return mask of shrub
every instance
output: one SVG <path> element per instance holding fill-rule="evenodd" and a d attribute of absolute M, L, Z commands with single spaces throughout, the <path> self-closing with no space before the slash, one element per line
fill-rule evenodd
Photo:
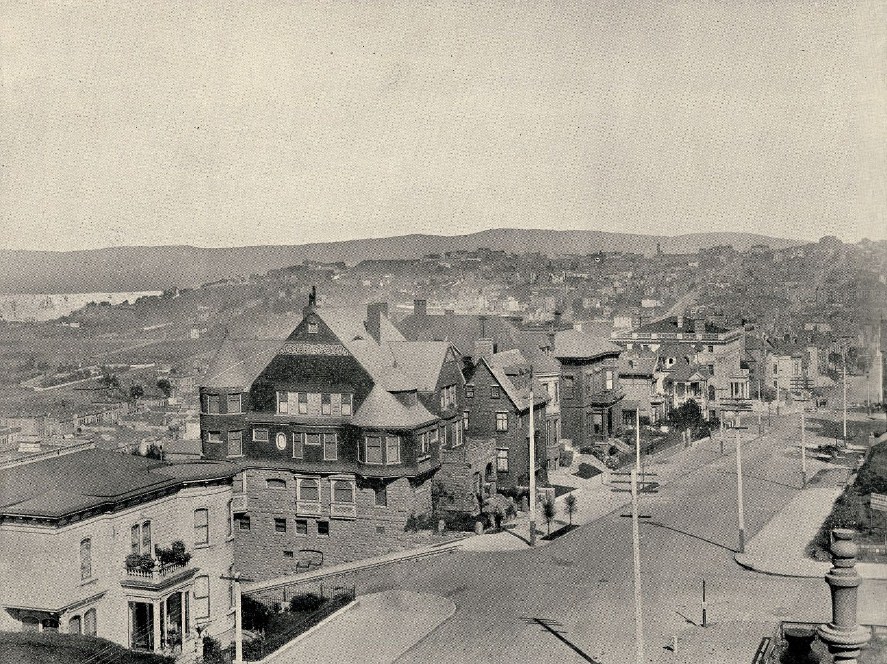
<path fill-rule="evenodd" d="M 295 612 L 301 612 L 310 613 L 319 609 L 326 601 L 323 597 L 313 593 L 304 593 L 306 594 L 296 595 L 290 600 L 289 607 L 290 611 Z"/>
<path fill-rule="evenodd" d="M 243 594 L 241 600 L 243 628 L 252 631 L 264 631 L 268 625 L 273 611 L 265 604 L 245 594 Z"/>
<path fill-rule="evenodd" d="M 178 564 L 183 565 L 188 563 L 192 557 L 190 553 L 186 552 L 184 543 L 181 541 L 174 541 L 169 548 L 163 549 L 155 544 L 155 554 L 162 564 Z"/>
<path fill-rule="evenodd" d="M 574 452 L 571 450 L 560 450 L 560 456 L 559 463 L 561 467 L 567 467 L 571 466 L 574 458 Z"/>
<path fill-rule="evenodd" d="M 404 526 L 404 532 L 417 532 L 421 530 L 433 530 L 437 521 L 432 514 L 425 513 L 418 516 L 412 514 L 408 517 Z"/>
<path fill-rule="evenodd" d="M 125 560 L 126 566 L 128 570 L 133 571 L 149 572 L 154 569 L 156 561 L 150 554 L 136 554 L 132 553 L 127 556 Z"/>
<path fill-rule="evenodd" d="M 564 512 L 568 515 L 569 521 L 569 525 L 573 526 L 572 525 L 572 517 L 576 510 L 577 506 L 577 498 L 574 493 L 570 493 L 565 497 L 564 502 Z"/>

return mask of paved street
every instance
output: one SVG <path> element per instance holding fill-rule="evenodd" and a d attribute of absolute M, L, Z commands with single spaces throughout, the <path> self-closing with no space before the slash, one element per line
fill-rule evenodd
<path fill-rule="evenodd" d="M 494 662 L 521 661 L 546 662 L 597 661 L 607 664 L 634 661 L 634 618 L 630 519 L 620 517 L 622 508 L 542 548 L 495 552 L 455 552 L 437 557 L 404 562 L 359 574 L 357 581 L 361 594 L 397 588 L 434 593 L 453 599 L 457 608 L 454 616 L 400 658 L 399 662 Z M 742 624 L 742 637 L 732 647 L 730 660 L 751 661 L 758 644 L 749 634 L 770 635 L 772 623 L 780 619 L 819 620 L 828 615 L 828 589 L 822 580 L 765 576 L 740 568 L 732 557 L 737 546 L 735 458 L 730 444 L 727 456 L 721 457 L 718 442 L 705 442 L 689 453 L 689 468 L 656 494 L 642 497 L 642 511 L 653 518 L 642 521 L 641 532 L 646 655 L 649 661 L 678 661 L 668 649 L 674 635 L 692 636 L 700 619 L 701 579 L 708 580 L 708 621 L 723 625 L 734 621 Z M 800 488 L 797 453 L 793 450 L 795 419 L 774 417 L 774 431 L 761 440 L 747 442 L 743 447 L 747 538 L 751 539 Z M 537 621 L 549 622 L 551 631 Z"/>

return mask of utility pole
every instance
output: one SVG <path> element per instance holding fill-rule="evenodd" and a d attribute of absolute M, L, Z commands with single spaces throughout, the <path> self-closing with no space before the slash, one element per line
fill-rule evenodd
<path fill-rule="evenodd" d="M 702 581 L 702 627 L 707 627 L 707 615 L 706 592 L 706 582 L 704 578 Z"/>
<path fill-rule="evenodd" d="M 638 404 L 638 408 L 636 410 L 636 468 L 639 472 L 641 464 L 640 432 L 639 411 L 640 406 Z"/>
<path fill-rule="evenodd" d="M 243 655 L 242 598 L 240 580 L 241 576 L 240 573 L 234 573 L 234 580 L 235 604 L 235 653 L 234 664 L 243 664 Z"/>
<path fill-rule="evenodd" d="M 806 451 L 805 434 L 805 414 L 802 409 L 801 416 L 801 462 L 802 484 L 802 488 L 806 489 L 807 487 Z"/>
<path fill-rule="evenodd" d="M 847 442 L 847 377 L 846 354 L 844 345 L 842 342 L 842 355 L 843 377 L 843 437 L 845 446 Z"/>
<path fill-rule="evenodd" d="M 534 411 L 534 388 L 533 390 L 534 378 L 533 368 L 531 364 L 530 371 L 530 389 L 529 396 L 530 404 L 529 427 L 529 527 L 530 546 L 535 546 L 536 540 L 536 505 L 535 456 L 535 434 Z"/>
<path fill-rule="evenodd" d="M 634 585 L 636 624 L 636 664 L 645 664 L 643 637 L 643 622 L 642 601 L 639 534 L 638 519 L 638 470 L 631 470 L 632 518 L 633 553 L 634 565 Z"/>
<path fill-rule="evenodd" d="M 741 444 L 740 429 L 744 429 L 748 427 L 736 427 L 736 456 L 737 488 L 738 519 L 739 533 L 739 553 L 745 553 L 745 529 L 744 518 L 743 495 L 743 484 L 741 454 Z"/>

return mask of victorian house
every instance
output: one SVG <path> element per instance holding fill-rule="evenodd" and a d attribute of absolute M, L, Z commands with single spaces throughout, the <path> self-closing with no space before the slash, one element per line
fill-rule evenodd
<path fill-rule="evenodd" d="M 624 395 L 619 380 L 618 359 L 623 348 L 608 341 L 574 330 L 565 330 L 555 334 L 554 354 L 561 364 L 560 386 L 562 435 L 577 449 L 596 443 L 606 442 L 615 435 L 617 428 L 621 426 L 620 406 Z"/>
<path fill-rule="evenodd" d="M 426 542 L 429 534 L 405 531 L 408 519 L 432 513 L 432 480 L 442 463 L 442 450 L 463 445 L 462 362 L 452 345 L 439 342 L 407 342 L 388 320 L 386 304 L 370 304 L 365 312 L 344 308 L 317 307 L 313 294 L 299 324 L 281 339 L 238 343 L 226 338 L 213 362 L 201 391 L 203 456 L 210 459 L 235 459 L 240 470 L 235 480 L 235 508 L 238 560 L 258 579 L 299 572 L 321 564 L 351 561 Z"/>
<path fill-rule="evenodd" d="M 204 462 L 175 465 L 118 452 L 93 449 L 80 449 L 47 459 L 28 460 L 0 470 L 0 624 L 0 630 L 45 631 L 101 637 L 135 650 L 185 656 L 189 661 L 202 652 L 202 637 L 211 636 L 226 644 L 234 634 L 234 590 L 231 573 L 234 569 L 234 535 L 232 513 L 232 463 Z"/>

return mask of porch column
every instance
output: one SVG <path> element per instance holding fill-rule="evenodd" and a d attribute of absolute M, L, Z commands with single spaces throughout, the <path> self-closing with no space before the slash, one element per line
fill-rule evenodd
<path fill-rule="evenodd" d="M 152 607 L 153 649 L 154 652 L 159 652 L 161 648 L 161 636 L 160 613 L 160 603 L 163 601 L 152 600 Z"/>

